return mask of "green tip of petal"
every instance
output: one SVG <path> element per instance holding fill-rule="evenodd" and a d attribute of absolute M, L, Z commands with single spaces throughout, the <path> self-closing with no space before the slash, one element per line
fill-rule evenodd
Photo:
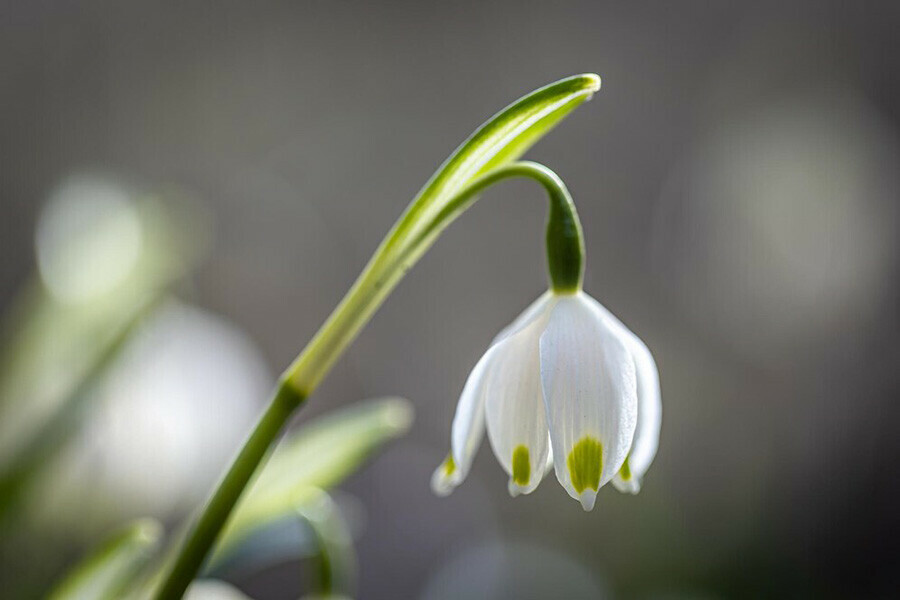
<path fill-rule="evenodd" d="M 574 446 L 567 458 L 567 465 L 572 485 L 575 491 L 580 494 L 586 489 L 598 490 L 602 468 L 602 445 L 598 440 L 590 436 L 585 436 L 578 442 Z"/>
<path fill-rule="evenodd" d="M 446 458 L 435 470 L 431 479 L 431 487 L 433 492 L 439 496 L 446 496 L 450 494 L 461 481 L 459 474 L 459 470 L 451 453 Z"/>
<path fill-rule="evenodd" d="M 446 476 L 451 476 L 457 469 L 455 461 L 451 453 L 447 457 L 444 462 L 443 468 Z"/>
<path fill-rule="evenodd" d="M 631 480 L 632 476 L 629 464 L 629 460 L 627 456 L 619 472 L 619 475 L 623 481 L 627 481 Z"/>
<path fill-rule="evenodd" d="M 512 461 L 512 478 L 515 484 L 522 486 L 527 486 L 530 480 L 530 460 L 529 451 L 527 447 L 523 445 L 519 445 L 513 450 Z"/>

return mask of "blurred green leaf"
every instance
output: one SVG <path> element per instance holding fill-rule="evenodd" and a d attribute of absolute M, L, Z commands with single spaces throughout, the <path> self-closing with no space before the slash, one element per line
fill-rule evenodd
<path fill-rule="evenodd" d="M 319 550 L 315 533 L 300 519 L 293 515 L 287 515 L 255 528 L 244 536 L 239 543 L 230 547 L 227 553 L 216 557 L 216 562 L 210 564 L 203 572 L 203 576 L 220 577 L 227 579 L 238 578 L 255 573 L 273 564 L 280 564 L 294 560 L 315 557 Z"/>
<path fill-rule="evenodd" d="M 121 598 L 123 593 L 141 570 L 153 557 L 159 546 L 163 531 L 161 525 L 153 520 L 141 520 L 132 524 L 112 537 L 96 552 L 74 568 L 49 596 L 51 600 L 100 600 Z"/>
<path fill-rule="evenodd" d="M 156 199 L 145 198 L 134 205 L 141 229 L 140 252 L 130 270 L 113 286 L 87 298 L 73 300 L 58 297 L 36 277 L 20 295 L 11 311 L 4 318 L 4 343 L 0 357 L 0 515 L 12 507 L 22 485 L 63 443 L 74 426 L 80 404 L 129 338 L 144 316 L 154 308 L 176 280 L 184 275 L 200 254 L 199 245 L 187 235 L 189 215 L 173 214 L 172 208 Z"/>
<path fill-rule="evenodd" d="M 253 531 L 313 503 L 321 497 L 321 490 L 335 485 L 359 468 L 380 446 L 406 432 L 412 421 L 412 411 L 408 401 L 397 397 L 368 401 L 323 417 L 291 433 L 282 441 L 237 506 L 220 538 L 210 561 L 211 566 L 223 558 Z"/>

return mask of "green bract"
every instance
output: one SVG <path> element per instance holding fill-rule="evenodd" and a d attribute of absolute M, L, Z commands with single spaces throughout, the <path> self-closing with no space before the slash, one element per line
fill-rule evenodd
<path fill-rule="evenodd" d="M 445 161 L 411 203 L 377 250 L 349 292 L 311 342 L 286 373 L 291 384 L 300 394 L 307 395 L 314 389 L 344 348 L 348 345 L 394 287 L 440 233 L 477 193 L 466 194 L 466 190 L 479 179 L 510 165 L 559 122 L 600 88 L 600 78 L 592 73 L 566 78 L 532 92 L 498 113 L 479 128 Z M 564 230 L 573 226 L 558 223 L 556 203 L 551 204 L 551 224 Z M 457 201 L 457 196 L 467 196 L 465 203 Z M 579 279 L 581 262 L 579 257 L 577 272 Z"/>

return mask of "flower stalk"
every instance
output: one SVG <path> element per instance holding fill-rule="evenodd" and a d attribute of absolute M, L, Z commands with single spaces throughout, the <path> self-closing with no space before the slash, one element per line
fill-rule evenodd
<path fill-rule="evenodd" d="M 476 201 L 480 193 L 500 181 L 518 177 L 532 179 L 541 185 L 548 194 L 550 205 L 546 235 L 549 278 L 553 289 L 561 293 L 571 293 L 580 290 L 583 273 L 583 242 L 581 225 L 570 194 L 561 179 L 550 169 L 537 163 L 523 161 L 496 169 L 476 180 L 451 199 L 427 226 L 395 255 L 382 256 L 377 253 L 338 307 L 283 376 L 271 402 L 198 520 L 157 597 L 161 599 L 178 598 L 196 574 L 244 488 L 288 419 L 309 395 L 405 274 L 434 242 L 442 231 Z"/>
<path fill-rule="evenodd" d="M 471 136 L 436 173 L 392 229 L 339 305 L 282 377 L 273 399 L 197 520 L 155 595 L 159 600 L 179 599 L 195 576 L 250 479 L 292 414 L 310 395 L 398 283 L 450 223 L 465 211 L 489 186 L 512 177 L 527 177 L 539 183 L 549 193 L 550 207 L 547 231 L 548 266 L 552 288 L 564 294 L 580 290 L 583 270 L 583 243 L 580 223 L 569 193 L 560 179 L 550 169 L 533 162 L 512 162 L 557 122 L 600 88 L 596 75 L 574 76 L 533 92 L 496 115 Z"/>

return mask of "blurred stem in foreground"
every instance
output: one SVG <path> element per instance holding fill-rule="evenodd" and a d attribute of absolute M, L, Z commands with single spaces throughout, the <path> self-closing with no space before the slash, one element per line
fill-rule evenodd
<path fill-rule="evenodd" d="M 356 565 L 356 558 L 349 529 L 339 508 L 330 495 L 323 491 L 317 489 L 314 497 L 308 502 L 299 506 L 297 510 L 299 516 L 310 528 L 315 538 L 317 549 L 318 577 L 316 581 L 315 597 L 331 597 L 336 593 L 349 598 L 354 592 Z"/>
<path fill-rule="evenodd" d="M 528 177 L 540 183 L 550 195 L 551 207 L 547 233 L 547 245 L 551 280 L 555 288 L 560 275 L 563 286 L 571 285 L 564 273 L 570 272 L 573 258 L 581 259 L 582 243 L 580 226 L 570 196 L 561 181 L 552 171 L 538 164 L 513 162 L 551 128 L 600 88 L 599 76 L 590 74 L 570 77 L 536 90 L 500 112 L 478 129 L 439 169 L 399 219 L 342 301 L 296 360 L 285 372 L 270 404 L 200 515 L 156 594 L 159 599 L 176 599 L 181 597 L 197 573 L 249 481 L 288 419 L 307 398 L 402 278 L 449 224 L 474 202 L 478 194 L 499 181 L 514 177 Z"/>
<path fill-rule="evenodd" d="M 50 594 L 50 600 L 76 600 L 89 598 L 95 600 L 112 600 L 121 598 L 137 573 L 151 560 L 162 539 L 162 526 L 154 520 L 144 519 L 135 522 L 123 529 L 105 543 L 98 551 L 78 565 Z"/>

